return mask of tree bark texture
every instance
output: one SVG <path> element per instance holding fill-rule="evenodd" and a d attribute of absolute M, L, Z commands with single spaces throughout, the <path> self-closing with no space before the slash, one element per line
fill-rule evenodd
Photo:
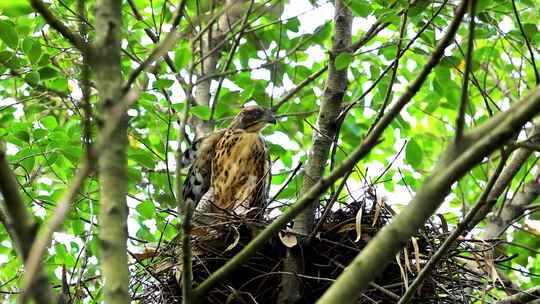
<path fill-rule="evenodd" d="M 329 156 L 329 152 L 338 128 L 337 118 L 340 113 L 342 101 L 347 89 L 347 67 L 338 70 L 335 65 L 336 57 L 345 52 L 350 52 L 351 40 L 352 15 L 350 10 L 342 0 L 336 0 L 335 5 L 334 26 L 332 44 L 330 55 L 328 75 L 320 108 L 312 138 L 312 146 L 309 150 L 302 187 L 302 192 L 309 190 L 320 180 L 324 173 Z M 301 281 L 295 276 L 287 274 L 282 276 L 281 291 L 279 299 L 279 303 L 294 303 L 301 299 Z M 294 223 L 293 230 L 301 235 L 308 235 L 313 228 L 315 211 L 319 202 L 317 198 L 312 204 L 297 216 Z M 302 241 L 299 246 L 289 249 L 284 264 L 284 272 L 289 273 L 303 273 Z"/>
<path fill-rule="evenodd" d="M 105 147 L 99 158 L 100 203 L 101 203 L 99 218 L 100 230 L 99 236 L 101 248 L 101 265 L 104 281 L 103 291 L 105 303 L 113 304 L 122 303 L 130 303 L 128 290 L 129 276 L 127 260 L 127 216 L 128 212 L 126 200 L 127 190 L 127 160 L 126 156 L 127 140 L 127 116 L 125 113 L 111 136 L 109 144 Z M 121 35 L 122 23 L 121 6 L 122 2 L 117 0 L 97 0 L 95 9 L 96 19 L 96 39 L 92 54 L 91 63 L 96 76 L 96 83 L 100 100 L 100 117 L 102 122 L 107 120 L 111 114 L 111 110 L 120 100 L 122 92 L 121 53 Z"/>

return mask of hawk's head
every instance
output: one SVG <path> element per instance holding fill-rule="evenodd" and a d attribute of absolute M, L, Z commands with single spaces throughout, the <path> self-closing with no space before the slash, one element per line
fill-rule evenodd
<path fill-rule="evenodd" d="M 257 132 L 261 130 L 269 123 L 276 124 L 276 119 L 274 113 L 269 109 L 257 105 L 246 107 L 235 117 L 231 124 L 230 128 L 235 129 L 243 129 L 249 132 Z"/>

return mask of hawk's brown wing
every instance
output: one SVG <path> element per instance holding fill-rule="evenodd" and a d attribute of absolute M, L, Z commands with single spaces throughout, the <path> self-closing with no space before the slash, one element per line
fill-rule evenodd
<path fill-rule="evenodd" d="M 213 189 L 214 203 L 219 208 L 233 211 L 242 214 L 254 207 L 258 208 L 262 207 L 266 200 L 268 194 L 269 174 L 268 150 L 262 137 L 257 133 L 251 133 L 238 129 L 227 130 L 221 139 L 217 141 L 212 162 L 212 169 L 211 188 Z"/>
<path fill-rule="evenodd" d="M 212 160 L 214 156 L 215 147 L 217 142 L 227 130 L 219 130 L 209 135 L 196 141 L 195 141 L 190 149 L 184 152 L 181 166 L 191 165 L 185 180 L 184 179 L 183 196 L 184 202 L 191 201 L 195 208 L 203 196 L 209 189 L 211 180 L 211 170 Z"/>

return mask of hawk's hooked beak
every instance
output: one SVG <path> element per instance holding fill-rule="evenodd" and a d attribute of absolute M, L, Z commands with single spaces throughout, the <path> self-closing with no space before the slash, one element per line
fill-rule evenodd
<path fill-rule="evenodd" d="M 267 117 L 267 122 L 272 124 L 276 124 L 276 118 L 274 113 L 272 112 L 268 114 Z"/>

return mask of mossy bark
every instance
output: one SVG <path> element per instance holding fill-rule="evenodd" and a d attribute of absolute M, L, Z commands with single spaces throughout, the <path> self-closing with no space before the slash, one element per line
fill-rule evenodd
<path fill-rule="evenodd" d="M 127 216 L 128 212 L 126 200 L 127 190 L 127 165 L 126 150 L 128 142 L 127 137 L 127 117 L 125 113 L 111 136 L 109 143 L 103 150 L 98 162 L 100 187 L 100 212 L 99 217 L 100 231 L 99 236 L 101 248 L 101 267 L 104 280 L 103 290 L 105 303 L 130 303 L 128 290 L 129 276 L 127 260 Z M 121 1 L 115 0 L 98 0 L 95 7 L 96 19 L 96 39 L 92 54 L 91 62 L 96 78 L 96 83 L 100 100 L 100 118 L 102 122 L 110 118 L 112 109 L 120 101 L 122 92 L 121 51 L 121 39 L 120 35 L 122 26 Z"/>

